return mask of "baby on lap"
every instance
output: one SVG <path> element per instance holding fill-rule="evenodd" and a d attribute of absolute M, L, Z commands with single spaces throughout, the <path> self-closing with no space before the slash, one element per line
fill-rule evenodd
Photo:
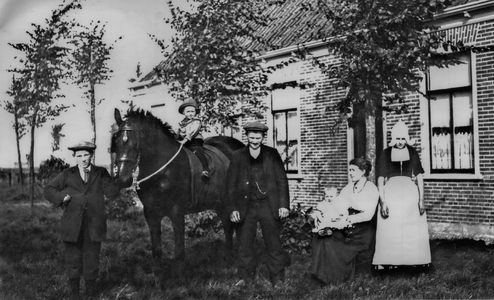
<path fill-rule="evenodd" d="M 350 201 L 345 197 L 339 196 L 336 187 L 326 187 L 324 190 L 324 199 L 320 202 L 318 204 L 312 215 L 313 216 L 315 228 L 311 231 L 320 235 L 331 235 L 333 229 L 344 229 L 352 226 L 348 220 L 349 210 L 351 207 Z"/>

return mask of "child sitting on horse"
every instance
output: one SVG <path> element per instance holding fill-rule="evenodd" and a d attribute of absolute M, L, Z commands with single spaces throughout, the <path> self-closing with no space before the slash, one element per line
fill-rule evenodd
<path fill-rule="evenodd" d="M 200 110 L 195 100 L 191 99 L 186 99 L 180 106 L 178 111 L 186 117 L 183 120 L 179 122 L 178 141 L 191 150 L 199 159 L 203 167 L 203 171 L 201 175 L 204 178 L 210 178 L 208 163 L 204 151 L 203 144 L 204 142 L 202 134 L 201 136 L 202 123 L 198 115 Z"/>

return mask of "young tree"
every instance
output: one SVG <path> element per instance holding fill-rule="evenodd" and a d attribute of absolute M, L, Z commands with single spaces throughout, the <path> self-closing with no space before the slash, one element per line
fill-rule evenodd
<path fill-rule="evenodd" d="M 101 84 L 110 79 L 110 75 L 113 71 L 109 69 L 107 63 L 110 59 L 110 51 L 115 47 L 112 45 L 108 45 L 104 42 L 104 38 L 106 31 L 104 23 L 102 26 L 100 21 L 91 21 L 89 28 L 78 24 L 78 28 L 77 32 L 73 33 L 72 38 L 68 43 L 74 45 L 75 47 L 71 54 L 71 64 L 76 70 L 73 77 L 77 85 L 85 89 L 84 96 L 89 100 L 90 108 L 90 116 L 93 129 L 93 143 L 96 143 L 96 106 L 100 104 L 104 99 L 100 99 L 96 105 L 95 84 Z"/>
<path fill-rule="evenodd" d="M 56 93 L 60 90 L 60 81 L 66 78 L 66 71 L 68 67 L 66 57 L 67 49 L 58 45 L 61 39 L 66 35 L 70 28 L 69 24 L 63 20 L 64 15 L 74 9 L 80 8 L 80 4 L 73 2 L 53 11 L 51 17 L 45 20 L 45 26 L 32 24 L 33 30 L 27 32 L 30 39 L 28 43 L 8 44 L 12 47 L 22 52 L 24 57 L 18 59 L 22 66 L 8 71 L 21 75 L 17 78 L 20 88 L 16 91 L 20 105 L 26 109 L 26 114 L 22 117 L 30 128 L 31 140 L 29 159 L 31 184 L 31 204 L 34 205 L 34 188 L 35 184 L 34 169 L 34 157 L 35 129 L 43 125 L 48 119 L 53 119 L 68 107 L 64 105 L 53 105 L 52 100 L 64 96 Z"/>
<path fill-rule="evenodd" d="M 65 124 L 66 123 L 61 123 L 63 124 L 57 124 L 52 126 L 52 130 L 51 134 L 53 139 L 52 146 L 52 152 L 53 152 L 60 149 L 60 139 L 63 137 L 65 137 L 65 135 L 61 133 L 62 129 Z"/>
<path fill-rule="evenodd" d="M 6 93 L 13 98 L 13 100 L 4 102 L 4 107 L 6 111 L 14 115 L 14 122 L 13 126 L 16 136 L 16 143 L 18 156 L 19 178 L 21 185 L 21 190 L 24 191 L 24 176 L 22 166 L 21 152 L 20 145 L 20 140 L 26 133 L 26 124 L 22 120 L 25 113 L 25 108 L 22 104 L 22 99 L 19 98 L 21 87 L 20 81 L 16 80 L 14 75 L 9 89 Z"/>
<path fill-rule="evenodd" d="M 346 90 L 346 95 L 337 106 L 341 114 L 347 115 L 355 103 L 364 103 L 363 113 L 365 114 L 366 138 L 366 155 L 375 167 L 376 151 L 376 133 L 375 124 L 376 114 L 384 109 L 393 109 L 400 113 L 407 110 L 402 96 L 405 91 L 419 92 L 419 84 L 424 73 L 430 65 L 442 67 L 458 62 L 442 51 L 443 47 L 450 49 L 452 44 L 438 34 L 431 34 L 436 28 L 429 22 L 449 4 L 449 0 L 338 0 L 326 1 L 318 0 L 316 5 L 308 6 L 308 10 L 318 10 L 333 25 L 328 35 L 319 37 L 328 41 L 328 51 L 340 58 L 340 63 L 336 68 L 317 61 L 313 61 L 326 73 L 337 80 L 337 86 Z M 403 103 L 401 106 L 383 107 L 383 103 L 392 101 Z M 374 179 L 374 171 L 370 176 Z"/>
<path fill-rule="evenodd" d="M 197 5 L 189 11 L 183 10 L 174 6 L 172 1 L 168 2 L 172 15 L 171 19 L 166 20 L 177 33 L 171 40 L 171 45 L 166 45 L 166 42 L 155 37 L 151 36 L 161 47 L 166 59 L 159 68 L 155 68 L 154 73 L 168 83 L 172 83 L 172 95 L 179 100 L 190 97 L 198 101 L 203 109 L 205 120 L 211 124 L 218 123 L 228 126 L 235 122 L 234 116 L 238 113 L 236 109 L 243 104 L 242 111 L 246 114 L 257 114 L 263 110 L 262 100 L 267 94 L 268 89 L 266 85 L 267 79 L 266 73 L 271 70 L 264 70 L 256 58 L 258 54 L 247 48 L 248 41 L 259 43 L 266 49 L 273 49 L 274 45 L 269 44 L 256 34 L 257 30 L 265 26 L 269 20 L 269 16 L 263 13 L 273 5 L 266 1 L 218 0 L 205 0 L 203 1 L 191 1 Z"/>

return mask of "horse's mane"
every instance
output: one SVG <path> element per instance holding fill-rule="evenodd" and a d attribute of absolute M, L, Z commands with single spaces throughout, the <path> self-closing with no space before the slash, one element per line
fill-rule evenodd
<path fill-rule="evenodd" d="M 130 107 L 126 114 L 126 119 L 135 119 L 143 123 L 147 124 L 151 127 L 155 127 L 161 130 L 163 133 L 171 138 L 175 139 L 176 137 L 171 125 L 167 122 L 163 122 L 158 118 L 154 116 L 151 112 L 140 109 L 134 110 Z"/>

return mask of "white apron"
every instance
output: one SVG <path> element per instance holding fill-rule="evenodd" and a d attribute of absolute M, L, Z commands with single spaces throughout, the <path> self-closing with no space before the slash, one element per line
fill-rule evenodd
<path fill-rule="evenodd" d="M 386 203 L 389 209 L 389 217 L 383 220 L 379 209 L 377 223 L 375 252 L 372 265 L 423 265 L 431 263 L 431 258 L 429 240 L 428 227 L 426 213 L 421 216 L 418 208 L 419 192 L 417 187 L 413 182 L 410 177 L 402 176 L 397 176 L 389 179 L 384 188 L 384 194 Z"/>

